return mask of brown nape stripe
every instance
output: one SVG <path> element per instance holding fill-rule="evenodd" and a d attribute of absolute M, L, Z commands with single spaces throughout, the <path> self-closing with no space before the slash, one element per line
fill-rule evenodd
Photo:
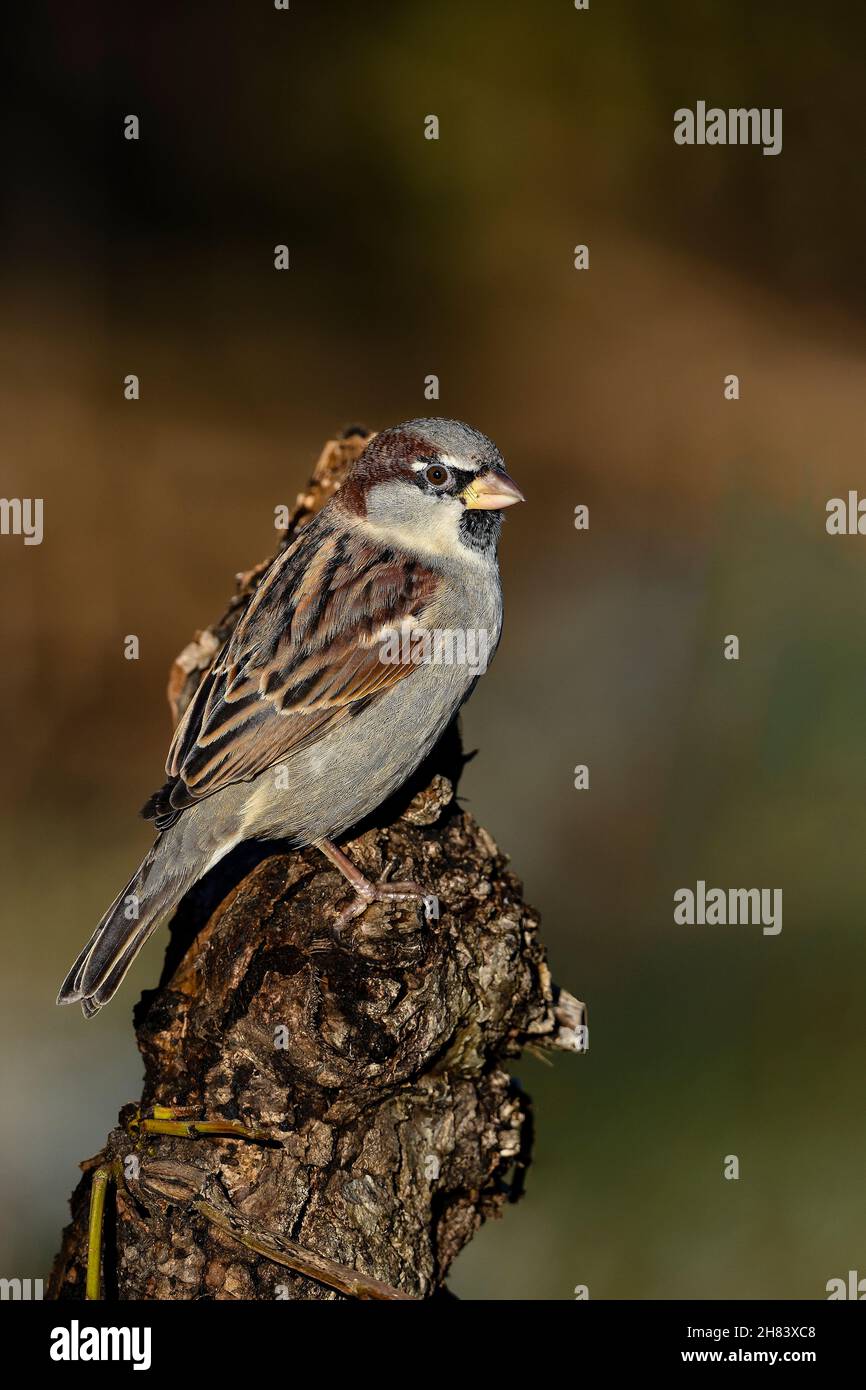
<path fill-rule="evenodd" d="M 401 476 L 415 478 L 410 465 L 420 455 L 428 456 L 430 441 L 415 433 L 395 430 L 387 430 L 374 437 L 354 466 L 343 484 L 334 495 L 332 501 L 350 514 L 363 517 L 367 515 L 366 498 L 368 490 L 380 482 L 388 481 Z"/>

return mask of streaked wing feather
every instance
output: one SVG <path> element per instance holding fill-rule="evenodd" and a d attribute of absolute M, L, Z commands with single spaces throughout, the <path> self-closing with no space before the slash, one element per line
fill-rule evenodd
<path fill-rule="evenodd" d="M 336 526 L 322 512 L 275 562 L 261 582 L 227 646 L 203 680 L 174 735 L 166 765 L 168 776 L 180 780 L 175 805 L 206 797 L 234 782 L 249 780 L 317 740 L 367 702 L 412 674 L 413 665 L 380 661 L 381 629 L 398 628 L 407 618 L 421 622 L 440 582 L 434 571 L 366 541 L 348 529 Z"/>

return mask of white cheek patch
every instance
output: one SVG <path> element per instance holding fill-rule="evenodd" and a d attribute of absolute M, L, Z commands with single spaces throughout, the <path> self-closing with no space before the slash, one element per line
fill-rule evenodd
<path fill-rule="evenodd" d="M 434 498 L 410 485 L 395 483 L 382 483 L 371 489 L 367 502 L 367 515 L 355 523 L 358 529 L 385 545 L 398 545 L 413 554 L 435 556 L 460 555 L 463 559 L 470 555 L 459 538 L 459 524 L 464 511 L 463 504 L 456 498 L 445 496 Z"/>

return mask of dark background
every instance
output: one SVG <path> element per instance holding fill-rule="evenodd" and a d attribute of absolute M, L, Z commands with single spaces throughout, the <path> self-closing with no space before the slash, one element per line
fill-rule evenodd
<path fill-rule="evenodd" d="M 465 712 L 467 803 L 509 853 L 543 919 L 554 977 L 590 1003 L 591 1053 L 546 1067 L 529 1056 L 516 1070 L 537 1104 L 537 1151 L 524 1202 L 478 1236 L 453 1269 L 452 1288 L 464 1298 L 568 1298 L 579 1282 L 596 1298 L 820 1298 L 829 1278 L 866 1268 L 864 1241 L 864 697 L 865 539 L 826 536 L 825 502 L 866 483 L 864 460 L 864 20 L 854 4 L 596 1 L 582 14 L 567 0 L 350 4 L 294 0 L 288 14 L 258 3 L 19 5 L 8 20 L 0 278 L 2 494 L 45 498 L 45 543 L 2 537 L 2 1107 L 0 1276 L 39 1276 L 55 1252 L 78 1160 L 94 1151 L 140 1083 L 130 1006 L 158 973 L 165 937 L 155 937 L 114 1004 L 91 1023 L 52 1002 L 71 959 L 150 841 L 135 811 L 159 780 L 170 728 L 163 684 L 176 650 L 220 612 L 235 574 L 274 550 L 273 507 L 294 501 L 324 440 L 353 420 L 376 428 L 432 412 L 466 419 L 495 438 L 529 501 L 509 514 L 501 554 L 507 613 L 501 653 Z M 711 885 L 784 889 L 784 931 L 674 926 L 673 891 L 702 877 Z M 784 149 L 675 147 L 672 112 L 696 104 L 784 108 Z M 574 764 L 590 764 L 590 791 L 572 790 Z M 123 401 L 123 376 L 141 376 L 141 401 Z M 572 269 L 575 243 L 590 244 L 590 272 Z M 723 400 L 723 376 L 740 374 L 741 400 Z M 740 662 L 722 660 L 726 633 L 741 637 Z M 123 140 L 125 114 L 141 117 L 141 141 Z M 290 245 L 291 271 L 272 269 L 278 242 Z M 439 403 L 423 400 L 426 374 L 440 375 Z M 590 505 L 590 531 L 573 530 L 573 508 Z M 740 1156 L 740 1181 L 722 1179 L 726 1154 Z M 141 660 L 123 660 L 127 633 L 140 636 Z M 439 142 L 422 138 L 428 113 L 441 121 Z"/>

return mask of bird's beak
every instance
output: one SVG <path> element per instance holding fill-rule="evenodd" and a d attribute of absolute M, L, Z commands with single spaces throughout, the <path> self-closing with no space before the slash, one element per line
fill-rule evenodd
<path fill-rule="evenodd" d="M 503 471 L 488 470 L 477 475 L 459 494 L 467 509 L 503 509 L 525 499 L 509 475 Z"/>

